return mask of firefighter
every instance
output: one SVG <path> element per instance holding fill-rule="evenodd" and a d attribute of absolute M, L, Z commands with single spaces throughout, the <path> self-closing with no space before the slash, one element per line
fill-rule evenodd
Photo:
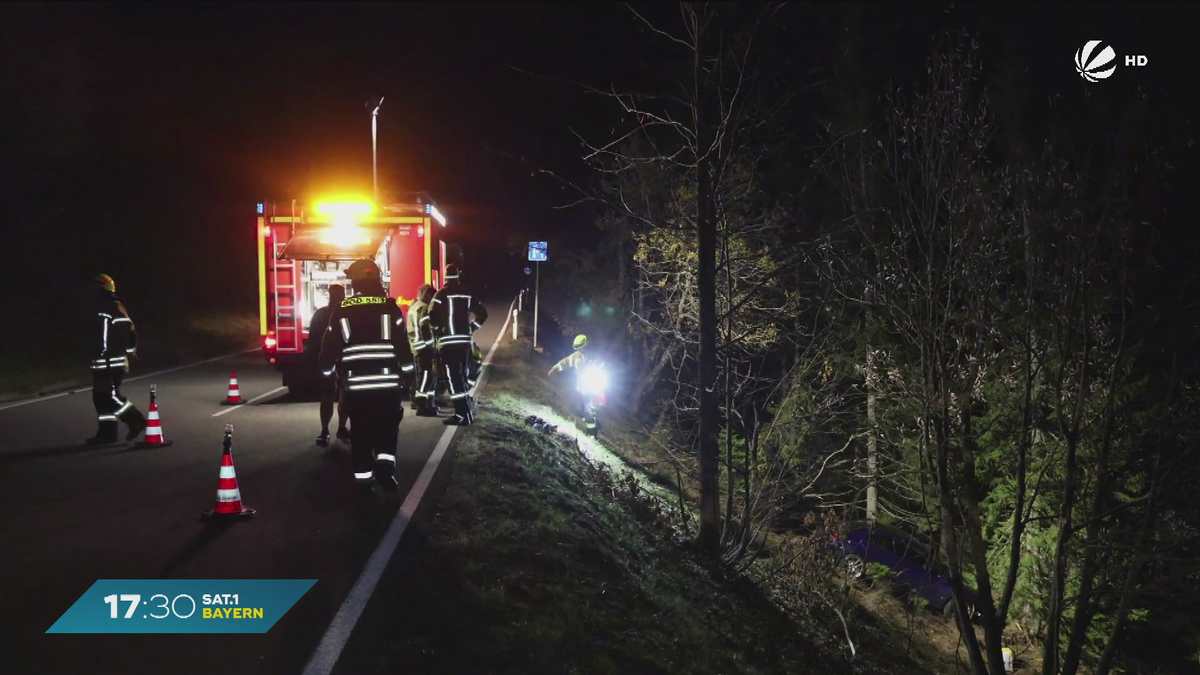
<path fill-rule="evenodd" d="M 584 366 L 589 362 L 586 352 L 588 341 L 587 335 L 579 334 L 573 339 L 573 352 L 561 360 L 552 367 L 548 373 L 548 376 L 552 376 L 559 372 L 569 369 L 580 372 Z"/>
<path fill-rule="evenodd" d="M 457 265 L 447 264 L 445 271 L 445 285 L 435 294 L 430 311 L 430 317 L 437 340 L 439 354 L 447 379 L 455 414 L 443 422 L 448 425 L 469 425 L 473 423 L 473 415 L 467 382 L 467 371 L 473 342 L 471 334 L 487 320 L 487 310 L 460 281 L 460 271 Z"/>
<path fill-rule="evenodd" d="M 373 260 L 361 259 L 354 262 L 347 270 L 355 295 L 342 301 L 330 317 L 330 328 L 323 339 L 319 360 L 322 371 L 328 372 L 336 367 L 340 383 L 346 389 L 349 416 L 353 429 L 351 449 L 355 480 L 365 492 L 371 492 L 376 482 L 389 492 L 399 489 L 395 474 L 398 429 L 403 416 L 401 373 L 412 372 L 412 355 L 401 308 L 387 296 L 382 285 L 380 269 Z"/>
<path fill-rule="evenodd" d="M 92 396 L 98 419 L 98 430 L 96 435 L 86 440 L 87 445 L 98 445 L 118 442 L 119 420 L 128 426 L 127 440 L 134 440 L 146 429 L 147 421 L 143 414 L 129 401 L 121 395 L 120 386 L 129 368 L 129 359 L 136 356 L 137 336 L 135 327 L 123 303 L 116 297 L 114 280 L 105 273 L 95 276 L 98 320 L 96 327 L 97 348 L 92 363 L 93 381 Z"/>
<path fill-rule="evenodd" d="M 585 392 L 580 379 L 586 366 L 592 365 L 593 361 L 586 352 L 588 344 L 588 339 L 586 335 L 580 334 L 573 339 L 573 352 L 554 365 L 548 372 L 548 376 L 553 376 L 557 373 L 569 370 L 573 371 L 576 378 L 576 394 L 578 398 L 576 407 L 584 421 L 587 433 L 595 433 L 598 425 L 597 420 L 597 403 L 595 398 L 590 392 Z"/>
<path fill-rule="evenodd" d="M 321 432 L 316 441 L 319 446 L 328 446 L 330 442 L 329 424 L 332 418 L 335 401 L 337 405 L 338 420 L 337 438 L 343 441 L 350 441 L 350 434 L 346 425 L 348 416 L 345 393 L 339 385 L 336 374 L 336 369 L 329 373 L 322 373 L 320 412 Z M 331 313 L 345 298 L 345 287 L 339 284 L 329 286 L 329 303 L 315 311 L 310 322 L 309 343 L 306 347 L 306 352 L 314 355 L 314 359 L 319 360 L 319 352 L 323 338 L 329 327 Z"/>
<path fill-rule="evenodd" d="M 432 285 L 423 284 L 418 291 L 417 298 L 409 308 L 407 320 L 409 341 L 414 357 L 416 369 L 414 384 L 414 408 L 418 416 L 438 416 L 438 409 L 435 403 L 435 395 L 437 387 L 437 373 L 434 367 L 435 353 L 435 342 L 429 313 L 430 307 L 435 295 L 435 290 Z"/>

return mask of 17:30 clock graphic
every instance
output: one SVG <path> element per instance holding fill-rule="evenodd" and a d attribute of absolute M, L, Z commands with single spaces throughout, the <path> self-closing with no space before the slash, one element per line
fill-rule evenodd
<path fill-rule="evenodd" d="M 110 594 L 102 600 L 111 607 L 110 618 L 117 619 L 119 615 L 119 603 L 129 603 L 128 608 L 124 615 L 124 619 L 133 618 L 140 604 L 144 609 L 150 602 L 161 598 L 161 606 L 162 614 L 144 613 L 142 618 L 164 619 L 173 616 L 182 619 L 190 618 L 195 612 L 197 608 L 196 600 L 188 594 L 180 594 L 171 599 L 167 595 L 159 593 L 152 596 L 149 601 L 142 600 L 142 596 L 138 594 Z M 188 603 L 186 613 L 181 613 L 175 605 L 182 599 Z M 256 611 L 262 612 L 261 608 Z"/>
<path fill-rule="evenodd" d="M 317 580 L 233 580 L 227 579 L 189 580 L 109 580 L 97 580 L 46 632 L 51 633 L 266 633 L 315 584 Z"/>

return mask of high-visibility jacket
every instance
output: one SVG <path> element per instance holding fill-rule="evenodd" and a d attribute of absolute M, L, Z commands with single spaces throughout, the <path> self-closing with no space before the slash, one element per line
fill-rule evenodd
<path fill-rule="evenodd" d="M 573 352 L 561 360 L 552 367 L 552 371 L 557 372 L 562 372 L 569 369 L 579 372 L 590 360 L 581 349 Z"/>
<path fill-rule="evenodd" d="M 413 357 L 408 340 L 403 311 L 394 301 L 384 296 L 358 295 L 344 299 L 331 315 L 329 329 L 324 335 L 319 356 L 319 366 L 324 373 L 331 375 L 336 367 L 342 383 L 350 394 L 371 391 L 398 390 L 401 386 L 400 373 L 413 370 Z"/>
<path fill-rule="evenodd" d="M 98 312 L 96 333 L 97 341 L 91 365 L 93 370 L 121 369 L 127 371 L 129 366 L 128 357 L 136 353 L 137 341 L 136 328 L 123 304 L 113 294 L 107 294 L 98 301 Z"/>
<path fill-rule="evenodd" d="M 430 305 L 418 299 L 411 304 L 408 311 L 407 324 L 408 337 L 411 349 L 415 353 L 434 345 L 434 336 L 429 315 Z"/>
<path fill-rule="evenodd" d="M 430 317 L 439 346 L 462 345 L 469 347 L 472 341 L 472 333 L 487 320 L 487 309 L 456 279 L 451 279 L 434 297 L 430 311 Z M 470 319 L 473 313 L 474 320 Z"/>

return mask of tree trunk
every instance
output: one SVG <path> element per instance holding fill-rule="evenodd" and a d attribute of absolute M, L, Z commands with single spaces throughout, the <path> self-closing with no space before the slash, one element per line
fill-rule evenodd
<path fill-rule="evenodd" d="M 869 523 L 874 524 L 877 516 L 877 461 L 878 443 L 876 402 L 877 398 L 876 363 L 875 351 L 872 345 L 867 344 L 867 371 L 866 376 L 868 431 L 867 442 L 867 455 L 868 481 L 866 497 L 866 518 Z"/>
<path fill-rule="evenodd" d="M 944 401 L 948 398 L 946 389 L 940 386 L 942 406 L 931 425 L 935 430 L 937 486 L 940 506 L 942 548 L 945 552 L 956 609 L 956 622 L 965 645 L 972 672 L 978 675 L 989 675 L 972 623 L 965 612 L 966 604 L 962 574 L 962 563 L 953 514 L 954 497 L 951 485 L 950 462 L 950 442 L 948 427 L 949 411 Z"/>
<path fill-rule="evenodd" d="M 733 435 L 732 431 L 733 407 L 733 396 L 732 392 L 733 380 L 730 376 L 731 371 L 730 340 L 733 334 L 733 312 L 731 307 L 726 313 L 726 323 L 724 361 L 724 416 L 726 420 L 725 448 L 726 456 L 726 509 L 725 516 L 726 528 L 734 523 L 733 512 L 735 491 L 735 470 L 733 462 Z M 732 306 L 732 285 L 728 246 L 729 235 L 727 229 L 722 233 L 721 242 L 722 253 L 721 258 L 726 288 L 726 302 Z"/>
<path fill-rule="evenodd" d="M 681 347 L 680 343 L 673 341 L 664 346 L 656 362 L 640 381 L 637 388 L 633 401 L 639 405 L 645 395 L 647 389 L 657 381 L 660 373 L 674 355 L 678 352 Z"/>
<path fill-rule="evenodd" d="M 976 435 L 972 421 L 973 395 L 967 392 L 961 414 L 959 447 L 962 454 L 962 481 L 967 484 L 960 489 L 965 524 L 965 535 L 976 577 L 976 589 L 979 596 L 980 606 L 976 608 L 982 613 L 985 656 L 990 673 L 1003 673 L 1002 640 L 1004 623 L 998 619 L 994 605 L 991 578 L 987 564 L 987 546 L 984 541 L 979 492 L 975 485 L 976 467 Z M 965 625 L 970 626 L 969 619 Z"/>
<path fill-rule="evenodd" d="M 1043 672 L 1047 675 L 1059 675 L 1061 663 L 1061 639 L 1068 561 L 1068 552 L 1074 527 L 1074 519 L 1080 479 L 1078 461 L 1078 452 L 1082 414 L 1082 403 L 1087 394 L 1090 383 L 1088 372 L 1091 345 L 1086 330 L 1090 316 L 1085 307 L 1079 324 L 1083 326 L 1083 341 L 1080 370 L 1075 387 L 1075 400 L 1069 427 L 1064 430 L 1067 448 L 1065 460 L 1064 491 L 1061 510 L 1059 516 L 1060 520 L 1051 578 L 1051 595 L 1048 611 L 1047 635 L 1043 647 Z M 1062 398 L 1059 394 L 1059 418 L 1062 418 Z"/>
<path fill-rule="evenodd" d="M 1012 526 L 1012 535 L 1009 545 L 1009 561 L 996 619 L 1002 626 L 1006 623 L 1019 572 L 1025 521 L 1025 505 L 1027 489 L 1028 459 L 1033 440 L 1034 379 L 1035 375 L 1033 326 L 1034 280 L 1034 261 L 1032 247 L 1032 235 L 1028 217 L 1023 217 L 1025 272 L 1026 276 L 1025 317 L 1023 340 L 1023 379 L 1022 420 L 1018 445 L 1017 481 Z"/>
<path fill-rule="evenodd" d="M 700 549 L 715 552 L 719 548 L 720 490 L 719 479 L 718 394 L 716 390 L 717 362 L 716 339 L 717 333 L 716 290 L 716 218 L 712 179 L 712 122 L 709 118 L 709 84 L 705 82 L 704 65 L 700 60 L 706 43 L 703 27 L 695 37 L 693 59 L 695 116 L 698 133 L 696 150 L 697 194 L 699 330 L 699 408 L 700 525 L 697 542 Z"/>

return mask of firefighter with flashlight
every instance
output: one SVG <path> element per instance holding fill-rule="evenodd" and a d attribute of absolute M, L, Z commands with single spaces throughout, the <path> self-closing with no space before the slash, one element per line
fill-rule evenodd
<path fill-rule="evenodd" d="M 602 364 L 589 356 L 586 352 L 589 340 L 585 334 L 579 334 L 574 339 L 572 353 L 555 364 L 547 374 L 552 377 L 557 373 L 569 370 L 574 370 L 578 400 L 577 407 L 584 422 L 586 433 L 593 436 L 598 436 L 598 424 L 597 415 L 598 407 L 606 403 L 605 395 L 608 385 L 607 374 Z"/>
<path fill-rule="evenodd" d="M 389 493 L 398 489 L 395 472 L 398 429 L 403 416 L 401 373 L 412 373 L 413 357 L 401 308 L 387 296 L 382 284 L 379 266 L 370 259 L 359 259 L 346 270 L 354 291 L 354 296 L 343 300 L 333 312 L 320 351 L 319 361 L 322 371 L 331 374 L 336 368 L 341 384 L 346 388 L 348 411 L 352 427 L 351 448 L 354 476 L 363 491 L 370 493 L 377 482 Z"/>
<path fill-rule="evenodd" d="M 470 425 L 474 421 L 468 383 L 468 372 L 473 342 L 473 332 L 486 322 L 488 315 L 486 308 L 460 281 L 460 270 L 456 264 L 447 264 L 445 270 L 446 285 L 435 294 L 430 311 L 430 317 L 437 339 L 439 356 L 446 374 L 455 414 L 443 422 L 448 425 Z"/>

